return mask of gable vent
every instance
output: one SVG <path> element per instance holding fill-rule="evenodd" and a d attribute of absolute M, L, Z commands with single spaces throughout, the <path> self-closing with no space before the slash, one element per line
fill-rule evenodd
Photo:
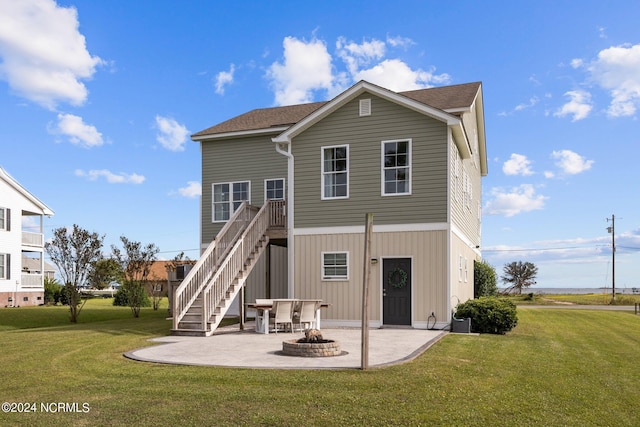
<path fill-rule="evenodd" d="M 370 116 L 371 114 L 371 99 L 361 99 L 359 102 L 359 115 L 362 116 Z"/>

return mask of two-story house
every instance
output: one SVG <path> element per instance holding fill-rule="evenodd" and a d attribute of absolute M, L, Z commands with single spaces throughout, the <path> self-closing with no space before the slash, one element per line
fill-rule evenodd
<path fill-rule="evenodd" d="M 54 215 L 53 211 L 21 185 L 4 170 L 0 166 L 0 307 L 30 306 L 44 304 L 44 276 L 50 273 L 51 266 L 44 262 L 44 248 L 43 217 Z"/>
<path fill-rule="evenodd" d="M 481 259 L 481 177 L 487 173 L 482 87 L 480 82 L 396 93 L 363 80 L 330 101 L 254 110 L 194 134 L 191 138 L 201 144 L 202 160 L 201 240 L 203 255 L 192 273 L 199 271 L 203 282 L 218 281 L 216 285 L 203 283 L 198 286 L 219 286 L 221 276 L 227 275 L 234 287 L 217 290 L 226 294 L 221 299 L 233 298 L 245 285 L 244 302 L 260 298 L 319 298 L 331 305 L 323 313 L 323 325 L 359 326 L 361 318 L 365 214 L 374 213 L 370 282 L 370 326 L 447 327 L 456 304 L 473 297 L 473 261 Z M 220 271 L 239 237 L 258 213 L 248 214 L 249 206 L 262 206 L 269 219 L 245 247 L 237 272 Z M 187 313 L 189 304 L 202 305 L 191 276 L 180 287 L 193 289 L 187 298 L 178 295 L 178 313 Z M 226 300 L 223 304 L 210 303 L 202 318 L 217 316 L 230 308 Z M 184 329 L 183 314 L 174 319 L 174 330 Z"/>

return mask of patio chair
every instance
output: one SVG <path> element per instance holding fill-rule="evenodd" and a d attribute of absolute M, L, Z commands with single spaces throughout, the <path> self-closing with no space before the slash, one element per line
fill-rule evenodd
<path fill-rule="evenodd" d="M 294 300 L 274 300 L 273 305 L 273 310 L 276 316 L 273 318 L 274 330 L 277 335 L 278 329 L 278 325 L 281 324 L 289 325 L 291 331 L 293 334 L 293 318 Z"/>
<path fill-rule="evenodd" d="M 314 300 L 303 300 L 299 302 L 299 308 L 298 315 L 296 318 L 296 322 L 299 326 L 301 332 L 304 326 L 308 325 L 309 329 L 315 328 L 316 322 L 316 316 L 319 302 Z"/>

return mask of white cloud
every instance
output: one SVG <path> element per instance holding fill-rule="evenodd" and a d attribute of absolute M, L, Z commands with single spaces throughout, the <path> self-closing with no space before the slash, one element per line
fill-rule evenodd
<path fill-rule="evenodd" d="M 608 111 L 610 117 L 634 116 L 640 104 L 640 43 L 632 46 L 625 45 L 610 47 L 599 52 L 597 58 L 590 63 L 587 67 L 592 79 L 601 87 L 609 91 L 612 99 Z"/>
<path fill-rule="evenodd" d="M 183 151 L 189 134 L 189 130 L 184 125 L 180 124 L 172 118 L 159 116 L 156 116 L 155 119 L 157 127 L 160 132 L 156 137 L 158 142 L 165 148 L 171 151 Z"/>
<path fill-rule="evenodd" d="M 200 183 L 196 181 L 189 181 L 186 187 L 178 188 L 178 194 L 184 197 L 191 198 L 195 198 L 201 196 L 202 192 L 202 188 Z"/>
<path fill-rule="evenodd" d="M 0 76 L 16 94 L 49 109 L 54 109 L 58 103 L 65 102 L 74 105 L 80 105 L 85 102 L 88 92 L 82 81 L 92 77 L 97 66 L 104 62 L 98 57 L 91 55 L 87 50 L 84 36 L 78 31 L 79 25 L 76 8 L 70 7 L 59 7 L 53 0 L 0 0 L 0 59 Z"/>
<path fill-rule="evenodd" d="M 57 116 L 58 122 L 55 128 L 50 128 L 50 132 L 67 136 L 72 143 L 78 145 L 89 148 L 103 145 L 103 141 L 102 134 L 92 125 L 85 124 L 82 118 L 78 116 L 70 114 L 58 114 Z"/>
<path fill-rule="evenodd" d="M 290 36 L 284 39 L 284 61 L 272 63 L 267 72 L 267 76 L 275 92 L 275 103 L 280 106 L 313 101 L 315 92 L 324 90 L 329 97 L 334 96 L 356 81 L 363 80 L 397 91 L 420 89 L 450 82 L 451 78 L 447 73 L 436 74 L 433 67 L 426 70 L 420 69 L 413 69 L 399 59 L 384 59 L 389 47 L 406 47 L 414 43 L 410 40 L 401 37 L 387 38 L 387 42 L 374 39 L 356 43 L 341 37 L 336 41 L 336 56 L 342 60 L 347 71 L 337 71 L 332 63 L 333 57 L 327 50 L 326 42 L 314 38 L 310 43 Z"/>
<path fill-rule="evenodd" d="M 565 96 L 569 97 L 570 101 L 565 104 L 553 114 L 558 117 L 572 116 L 572 120 L 573 122 L 581 120 L 587 117 L 593 108 L 591 102 L 591 94 L 583 90 L 566 91 Z"/>
<path fill-rule="evenodd" d="M 415 70 L 411 69 L 407 64 L 400 60 L 396 59 L 390 59 L 381 62 L 370 69 L 362 70 L 354 74 L 354 80 L 366 80 L 370 82 L 395 91 L 403 91 L 420 89 L 430 87 L 436 84 L 445 84 L 450 82 L 450 76 L 445 73 L 438 75 L 434 73 L 434 68 L 428 71 L 419 69 Z"/>
<path fill-rule="evenodd" d="M 507 175 L 519 175 L 526 176 L 534 174 L 531 168 L 531 161 L 524 155 L 512 153 L 510 159 L 503 164 L 503 172 Z"/>
<path fill-rule="evenodd" d="M 546 196 L 536 194 L 534 186 L 530 184 L 523 184 L 518 187 L 513 188 L 506 192 L 502 189 L 498 188 L 494 188 L 491 193 L 493 199 L 487 202 L 483 210 L 483 212 L 489 215 L 501 215 L 509 217 L 522 213 L 542 209 L 547 198 Z"/>
<path fill-rule="evenodd" d="M 267 76 L 271 79 L 275 94 L 275 104 L 280 105 L 289 105 L 309 102 L 313 101 L 313 92 L 317 90 L 324 90 L 331 92 L 333 87 L 332 64 L 332 59 L 323 41 L 314 39 L 309 42 L 292 37 L 286 37 L 283 42 L 284 52 L 284 63 L 275 62 L 268 68 Z"/>
<path fill-rule="evenodd" d="M 575 175 L 590 169 L 594 162 L 593 160 L 587 160 L 582 156 L 570 150 L 561 150 L 557 151 L 553 151 L 551 155 L 552 159 L 557 159 L 556 165 L 561 169 L 564 174 Z"/>
<path fill-rule="evenodd" d="M 544 177 L 550 179 L 555 177 L 555 173 L 551 171 L 544 171 Z"/>
<path fill-rule="evenodd" d="M 534 106 L 539 102 L 539 98 L 535 96 L 531 98 L 530 98 L 528 103 L 523 103 L 519 104 L 515 107 L 515 111 L 520 111 Z"/>
<path fill-rule="evenodd" d="M 217 74 L 215 80 L 215 88 L 216 86 L 215 93 L 223 96 L 225 90 L 225 86 L 229 85 L 229 84 L 233 83 L 234 74 L 235 70 L 235 65 L 231 63 L 229 71 L 222 71 Z"/>
<path fill-rule="evenodd" d="M 117 174 L 113 173 L 108 170 L 104 169 L 100 170 L 92 170 L 86 171 L 79 169 L 75 171 L 75 175 L 80 177 L 84 177 L 92 181 L 94 181 L 100 178 L 104 178 L 108 183 L 114 183 L 118 184 L 122 183 L 139 184 L 143 183 L 145 181 L 145 177 L 141 175 L 135 173 L 129 174 L 123 173 Z"/>

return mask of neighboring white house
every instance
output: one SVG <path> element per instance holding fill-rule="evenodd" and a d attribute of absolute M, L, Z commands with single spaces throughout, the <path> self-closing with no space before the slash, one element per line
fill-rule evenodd
<path fill-rule="evenodd" d="M 53 211 L 10 176 L 4 169 L 0 166 L 0 307 L 29 306 L 44 304 L 44 278 L 51 268 L 44 260 L 44 248 L 43 217 L 54 215 Z"/>

